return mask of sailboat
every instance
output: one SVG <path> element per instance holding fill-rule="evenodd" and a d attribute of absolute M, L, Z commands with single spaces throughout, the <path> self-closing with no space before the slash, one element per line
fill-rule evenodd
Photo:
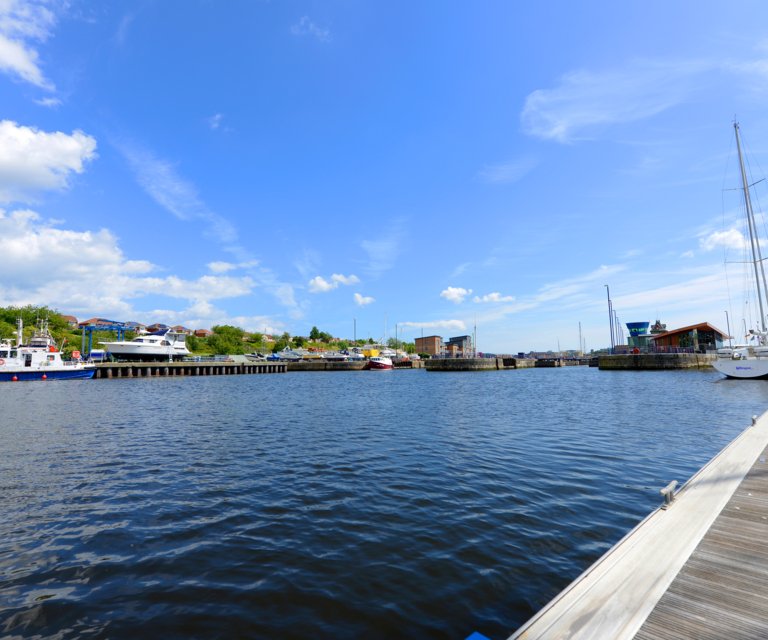
<path fill-rule="evenodd" d="M 755 379 L 768 378 L 768 333 L 765 320 L 765 306 L 768 302 L 768 289 L 759 239 L 749 191 L 749 186 L 741 146 L 739 123 L 734 123 L 734 127 L 749 235 L 755 286 L 760 316 L 760 329 L 748 332 L 749 344 L 718 349 L 716 359 L 713 364 L 715 369 L 730 378 L 741 379 Z"/>

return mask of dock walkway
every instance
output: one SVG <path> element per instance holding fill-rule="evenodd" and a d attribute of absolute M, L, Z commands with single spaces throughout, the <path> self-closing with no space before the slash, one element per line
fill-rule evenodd
<path fill-rule="evenodd" d="M 627 640 L 750 639 L 768 637 L 768 434 L 768 416 L 766 412 L 683 486 L 667 509 L 659 507 L 513 635 L 509 640 L 566 638 Z"/>
<path fill-rule="evenodd" d="M 756 638 L 768 638 L 768 468 L 766 447 L 734 494 L 636 635 L 636 640 L 656 640 L 720 638 L 752 640 Z"/>

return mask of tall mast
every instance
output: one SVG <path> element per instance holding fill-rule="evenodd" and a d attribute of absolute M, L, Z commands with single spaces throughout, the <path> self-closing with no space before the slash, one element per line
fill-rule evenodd
<path fill-rule="evenodd" d="M 768 289 L 756 227 L 751 202 L 746 172 L 741 149 L 740 132 L 738 123 L 734 121 L 734 127 L 745 202 L 755 277 L 760 315 L 760 327 L 762 332 L 766 332 L 765 316 L 763 306 L 764 295 L 768 295 Z M 762 285 L 761 282 L 760 275 L 762 275 Z"/>

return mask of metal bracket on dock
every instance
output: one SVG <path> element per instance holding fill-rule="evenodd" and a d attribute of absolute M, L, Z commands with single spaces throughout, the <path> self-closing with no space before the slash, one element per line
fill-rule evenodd
<path fill-rule="evenodd" d="M 673 479 L 667 486 L 660 490 L 660 494 L 664 497 L 664 503 L 661 507 L 661 509 L 665 510 L 671 505 L 674 500 L 675 496 L 675 490 L 679 482 Z"/>
<path fill-rule="evenodd" d="M 757 423 L 758 417 L 757 415 L 753 415 L 752 417 L 752 421 L 751 426 L 755 426 Z"/>

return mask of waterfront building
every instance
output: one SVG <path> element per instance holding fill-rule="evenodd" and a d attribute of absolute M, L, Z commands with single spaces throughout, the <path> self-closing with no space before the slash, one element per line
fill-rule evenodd
<path fill-rule="evenodd" d="M 453 337 L 448 340 L 445 346 L 446 352 L 452 357 L 469 357 L 473 355 L 473 350 L 472 337 L 468 335 Z"/>
<path fill-rule="evenodd" d="M 443 340 L 441 336 L 429 336 L 425 337 L 415 338 L 415 349 L 417 353 L 424 353 L 433 356 L 441 355 L 442 351 Z"/>
<path fill-rule="evenodd" d="M 714 351 L 723 346 L 723 341 L 727 339 L 729 335 L 710 324 L 705 322 L 649 336 L 649 342 L 657 352 L 663 352 L 688 351 L 697 352 Z"/>

